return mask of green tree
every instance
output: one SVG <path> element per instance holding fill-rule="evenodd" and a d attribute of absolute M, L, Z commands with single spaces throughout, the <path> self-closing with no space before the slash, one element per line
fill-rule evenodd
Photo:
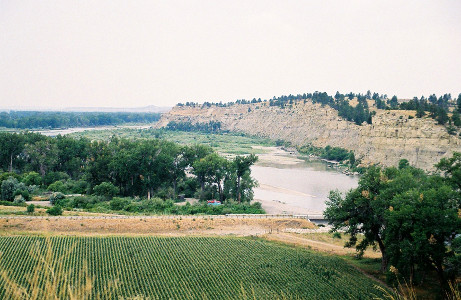
<path fill-rule="evenodd" d="M 461 121 L 460 114 L 459 112 L 455 110 L 452 115 L 451 119 L 453 123 L 453 125 L 458 126 L 456 127 L 461 127 Z"/>
<path fill-rule="evenodd" d="M 435 176 L 429 178 L 421 188 L 413 189 L 397 195 L 392 199 L 390 208 L 386 213 L 387 226 L 385 243 L 388 247 L 388 253 L 391 264 L 398 268 L 400 273 L 407 276 L 411 282 L 416 283 L 415 276 L 418 272 L 420 282 L 428 271 L 433 270 L 437 273 L 440 284 L 445 290 L 449 290 L 448 281 L 454 280 L 458 272 L 446 273 L 446 262 L 455 257 L 456 253 L 450 246 L 461 228 L 461 221 L 458 217 L 456 194 L 450 187 L 443 184 L 440 179 Z"/>
<path fill-rule="evenodd" d="M 398 105 L 398 101 L 397 96 L 394 95 L 389 102 L 389 104 L 392 110 L 393 109 L 397 109 Z"/>
<path fill-rule="evenodd" d="M 447 112 L 444 108 L 440 107 L 438 107 L 437 110 L 437 115 L 436 119 L 439 125 L 444 125 L 448 122 L 449 118 Z"/>
<path fill-rule="evenodd" d="M 58 160 L 58 149 L 55 143 L 50 139 L 39 141 L 33 144 L 26 144 L 24 151 L 26 156 L 31 165 L 34 170 L 38 170 L 41 176 L 45 176 L 47 171 L 52 171 L 56 165 Z"/>
<path fill-rule="evenodd" d="M 18 180 L 16 178 L 10 177 L 2 182 L 1 187 L 1 191 L 2 199 L 8 201 L 13 201 L 14 199 L 16 188 L 18 184 Z"/>
<path fill-rule="evenodd" d="M 459 113 L 461 113 L 461 92 L 458 96 L 457 101 L 457 108 L 456 108 Z"/>
<path fill-rule="evenodd" d="M 102 183 L 94 187 L 93 191 L 95 195 L 106 197 L 106 198 L 111 199 L 119 193 L 119 189 L 111 183 L 109 182 L 102 182 Z"/>
<path fill-rule="evenodd" d="M 233 166 L 235 170 L 237 179 L 237 186 L 236 190 L 238 202 L 241 203 L 241 181 L 242 175 L 243 177 L 245 173 L 250 173 L 250 167 L 256 162 L 258 158 L 253 154 L 250 155 L 245 157 L 246 156 L 236 156 L 233 161 Z"/>
<path fill-rule="evenodd" d="M 18 159 L 19 154 L 23 151 L 24 147 L 24 135 L 20 134 L 12 133 L 0 132 L 0 167 L 11 172 L 14 170 L 15 164 Z"/>
<path fill-rule="evenodd" d="M 440 161 L 436 166 L 437 169 L 442 172 L 446 179 L 453 187 L 457 191 L 461 194 L 461 152 L 455 152 L 452 157 L 448 158 L 444 158 L 440 160 Z M 461 209 L 461 202 L 460 207 Z"/>

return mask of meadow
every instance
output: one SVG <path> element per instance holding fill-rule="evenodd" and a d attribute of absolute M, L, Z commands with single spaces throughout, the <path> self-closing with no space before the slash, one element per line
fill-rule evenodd
<path fill-rule="evenodd" d="M 265 138 L 245 135 L 237 133 L 214 133 L 196 132 L 174 131 L 162 129 L 134 129 L 122 128 L 120 129 L 94 130 L 73 133 L 69 135 L 76 138 L 85 137 L 91 140 L 108 140 L 114 136 L 119 138 L 136 139 L 145 139 L 160 138 L 180 144 L 187 145 L 201 144 L 210 146 L 219 153 L 223 153 L 235 155 L 254 154 L 259 154 L 266 153 L 265 149 L 257 148 L 253 148 L 253 146 L 275 146 L 275 142 Z"/>
<path fill-rule="evenodd" d="M 374 281 L 368 278 L 339 258 L 290 247 L 255 238 L 179 237 L 80 237 L 60 236 L 48 237 L 18 236 L 0 238 L 0 298 L 19 299 L 30 299 L 34 294 L 38 300 L 44 297 L 99 299 L 131 298 L 144 299 L 325 299 L 370 299 L 373 295 L 382 296 Z"/>

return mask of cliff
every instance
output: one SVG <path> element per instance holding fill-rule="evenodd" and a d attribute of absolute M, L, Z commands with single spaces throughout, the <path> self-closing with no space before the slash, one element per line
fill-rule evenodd
<path fill-rule="evenodd" d="M 396 166 L 401 158 L 407 158 L 412 165 L 429 171 L 443 157 L 450 157 L 454 151 L 461 152 L 461 139 L 457 136 L 449 135 L 444 126 L 436 125 L 434 120 L 429 118 L 409 118 L 410 111 L 394 111 L 376 110 L 376 114 L 373 118 L 373 124 L 364 124 L 360 126 L 348 121 L 343 120 L 338 116 L 337 111 L 327 106 L 300 101 L 289 108 L 282 108 L 275 106 L 270 106 L 266 103 L 246 104 L 235 105 L 228 107 L 218 107 L 214 106 L 206 108 L 196 107 L 176 106 L 168 113 L 163 115 L 157 126 L 164 127 L 171 121 L 186 121 L 197 122 L 220 121 L 222 129 L 289 141 L 298 146 L 310 143 L 316 147 L 334 146 L 353 150 L 357 157 L 362 159 L 364 164 L 377 163 L 387 166 Z"/>

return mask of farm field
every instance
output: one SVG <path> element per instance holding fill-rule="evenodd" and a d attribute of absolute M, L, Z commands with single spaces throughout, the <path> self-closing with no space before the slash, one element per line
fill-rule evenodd
<path fill-rule="evenodd" d="M 18 298 L 23 294 L 56 295 L 60 298 L 93 298 L 112 299 L 116 298 L 183 299 L 369 299 L 374 295 L 381 295 L 375 283 L 337 257 L 326 256 L 297 248 L 292 248 L 257 239 L 245 238 L 180 237 L 41 237 L 0 237 L 0 298 Z"/>

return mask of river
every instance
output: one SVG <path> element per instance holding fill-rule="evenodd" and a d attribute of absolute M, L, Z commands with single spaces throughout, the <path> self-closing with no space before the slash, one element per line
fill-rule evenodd
<path fill-rule="evenodd" d="M 259 182 L 259 187 L 254 189 L 254 196 L 255 200 L 261 202 L 267 213 L 310 214 L 321 214 L 325 208 L 325 202 L 328 198 L 329 192 L 336 189 L 344 193 L 352 188 L 357 187 L 359 177 L 346 175 L 329 166 L 324 162 L 317 160 L 308 161 L 299 159 L 296 156 L 277 148 L 270 147 L 270 152 L 259 156 L 259 161 L 252 168 L 252 176 Z"/>

